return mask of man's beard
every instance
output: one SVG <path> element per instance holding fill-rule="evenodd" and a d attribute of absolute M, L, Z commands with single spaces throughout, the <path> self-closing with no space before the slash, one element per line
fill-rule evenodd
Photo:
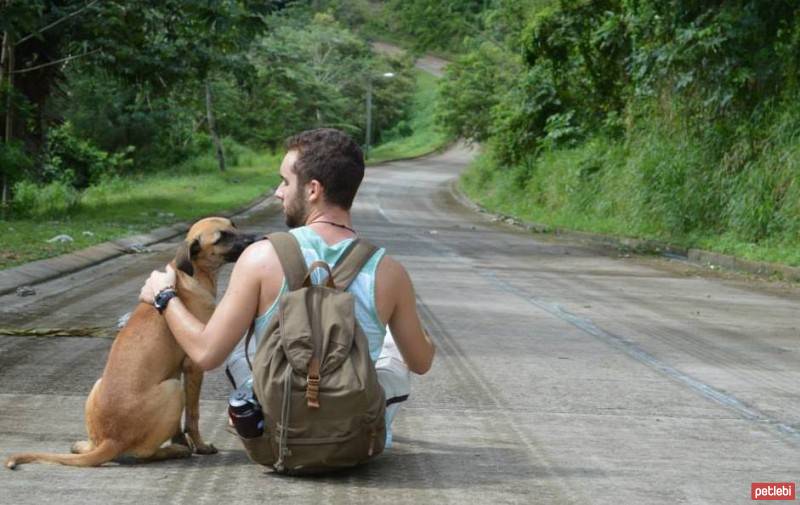
<path fill-rule="evenodd" d="M 300 198 L 295 198 L 287 207 L 285 211 L 285 223 L 290 228 L 295 228 L 306 225 L 305 222 L 308 215 L 308 210 L 305 201 Z"/>

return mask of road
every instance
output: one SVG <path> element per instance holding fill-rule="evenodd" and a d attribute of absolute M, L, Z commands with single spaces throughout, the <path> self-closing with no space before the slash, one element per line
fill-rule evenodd
<path fill-rule="evenodd" d="M 458 146 L 442 154 L 423 159 L 393 163 L 370 169 L 354 208 L 354 224 L 362 235 L 384 246 L 407 267 L 415 283 L 421 315 L 438 348 L 432 371 L 415 379 L 412 397 L 395 421 L 395 447 L 372 464 L 341 475 L 311 479 L 281 478 L 249 463 L 234 438 L 225 431 L 226 382 L 220 370 L 208 374 L 202 396 L 202 431 L 220 450 L 220 454 L 146 465 L 110 464 L 101 468 L 79 469 L 48 465 L 26 465 L 16 471 L 0 470 L 0 503 L 23 504 L 275 503 L 393 504 L 462 503 L 623 504 L 750 504 L 750 482 L 795 481 L 800 463 L 798 373 L 800 297 L 796 288 L 715 275 L 670 260 L 622 256 L 495 223 L 455 202 L 448 186 L 473 156 L 468 149 Z M 111 338 L 0 336 L 0 456 L 19 450 L 67 451 L 72 441 L 84 438 L 82 403 L 104 365 Z M 113 325 L 118 316 L 130 310 L 149 271 L 166 263 L 176 246 L 168 242 L 145 254 L 124 256 L 80 273 L 39 285 L 36 297 L 0 296 L 0 327 L 69 328 Z M 238 220 L 241 227 L 260 233 L 285 228 L 276 206 L 268 205 Z"/>

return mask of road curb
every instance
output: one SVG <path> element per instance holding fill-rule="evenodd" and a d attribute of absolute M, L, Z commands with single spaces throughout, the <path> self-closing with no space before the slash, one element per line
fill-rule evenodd
<path fill-rule="evenodd" d="M 694 248 L 686 248 L 655 240 L 648 240 L 606 235 L 596 233 L 567 230 L 538 223 L 527 222 L 512 216 L 492 212 L 471 200 L 458 185 L 458 179 L 454 179 L 449 186 L 450 192 L 454 199 L 464 206 L 474 211 L 491 217 L 494 222 L 498 221 L 536 233 L 546 233 L 606 247 L 610 247 L 624 253 L 657 255 L 679 260 L 713 269 L 720 269 L 749 274 L 764 278 L 777 278 L 793 282 L 800 282 L 800 268 L 780 264 L 747 260 L 733 256 Z"/>
<path fill-rule="evenodd" d="M 182 221 L 158 228 L 146 233 L 129 236 L 105 242 L 80 250 L 54 257 L 35 261 L 0 271 L 0 296 L 16 291 L 20 287 L 34 285 L 91 267 L 134 251 L 133 247 L 153 245 L 186 233 L 191 225 L 190 222 Z M 272 204 L 277 201 L 272 191 L 233 211 L 221 212 L 214 215 L 231 218 Z"/>
<path fill-rule="evenodd" d="M 692 263 L 714 268 L 721 268 L 734 271 L 748 273 L 759 277 L 770 278 L 777 277 L 783 280 L 794 282 L 800 282 L 800 268 L 780 264 L 747 260 L 733 256 L 714 252 L 696 249 L 689 249 L 688 261 Z"/>

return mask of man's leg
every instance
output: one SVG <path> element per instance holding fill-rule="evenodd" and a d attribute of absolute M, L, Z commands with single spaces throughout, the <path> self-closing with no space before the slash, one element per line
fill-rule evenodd
<path fill-rule="evenodd" d="M 375 364 L 379 382 L 385 391 L 387 404 L 386 413 L 386 448 L 390 448 L 392 444 L 392 423 L 401 404 L 408 399 L 410 392 L 410 373 L 394 341 L 391 331 L 387 329 L 386 337 L 379 357 Z"/>

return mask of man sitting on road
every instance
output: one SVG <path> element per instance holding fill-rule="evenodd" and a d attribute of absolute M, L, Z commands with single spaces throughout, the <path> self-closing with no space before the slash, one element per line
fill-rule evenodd
<path fill-rule="evenodd" d="M 282 202 L 286 223 L 301 247 L 307 266 L 320 259 L 333 266 L 357 234 L 352 227 L 350 209 L 364 175 L 364 160 L 362 151 L 350 137 L 341 131 L 324 128 L 303 132 L 287 140 L 287 152 L 280 166 L 281 183 L 274 194 Z M 276 313 L 279 297 L 287 288 L 282 267 L 272 244 L 266 240 L 251 245 L 241 256 L 234 267 L 227 290 L 210 320 L 204 327 L 176 297 L 167 306 L 164 316 L 176 339 L 191 359 L 204 370 L 212 370 L 227 360 L 227 374 L 236 388 L 251 377 L 245 358 L 243 336 L 254 321 L 257 336 Z M 434 353 L 434 346 L 422 326 L 417 312 L 414 291 L 409 275 L 403 266 L 380 249 L 366 264 L 348 289 L 355 297 L 356 317 L 368 340 L 371 359 L 375 360 L 379 381 L 385 390 L 387 401 L 387 448 L 391 442 L 390 426 L 400 402 L 408 397 L 408 371 L 424 375 L 430 368 Z M 140 292 L 140 301 L 152 304 L 156 294 L 175 283 L 175 272 L 168 266 L 166 272 L 154 271 Z M 249 352 L 253 357 L 257 343 L 252 339 Z"/>

